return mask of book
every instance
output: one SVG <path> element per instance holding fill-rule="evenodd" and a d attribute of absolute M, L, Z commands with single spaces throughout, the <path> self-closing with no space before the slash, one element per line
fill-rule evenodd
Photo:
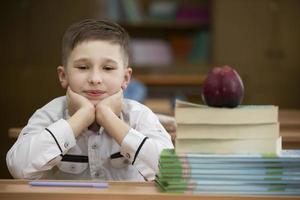
<path fill-rule="evenodd" d="M 202 160 L 205 163 L 226 162 L 230 162 L 228 163 L 235 162 L 289 162 L 287 163 L 295 162 L 300 163 L 300 149 L 285 149 L 281 150 L 279 154 L 258 154 L 260 153 L 254 154 L 203 154 L 181 153 L 176 153 L 174 149 L 165 149 L 161 152 L 160 156 L 160 160 L 161 162 L 165 162 L 170 159 L 171 161 L 169 162 L 182 161 L 186 161 L 193 162 L 202 163 Z"/>
<path fill-rule="evenodd" d="M 128 22 L 141 22 L 142 18 L 142 12 L 139 4 L 140 2 L 136 0 L 122 0 L 124 1 L 120 1 L 123 5 L 124 13 L 125 11 L 125 16 Z"/>
<path fill-rule="evenodd" d="M 300 176 L 299 172 L 298 175 L 296 173 L 292 174 L 288 174 L 283 175 L 281 172 L 272 174 L 273 173 L 257 174 L 208 174 L 200 173 L 196 174 L 178 173 L 164 173 L 160 172 L 155 176 L 161 180 L 175 180 L 179 179 L 188 180 L 192 179 L 209 180 L 288 180 L 300 182 Z"/>
<path fill-rule="evenodd" d="M 214 179 L 222 177 L 218 175 L 232 175 L 231 180 L 234 176 L 245 175 L 252 175 L 245 179 L 254 179 L 253 175 L 257 175 L 264 179 L 278 179 L 278 178 L 286 180 L 299 180 L 300 176 L 300 150 L 283 150 L 278 154 L 224 154 L 176 154 L 174 149 L 164 149 L 160 155 L 159 164 L 159 175 L 163 177 L 186 177 L 184 178 L 207 175 Z"/>
<path fill-rule="evenodd" d="M 132 40 L 130 44 L 130 49 L 132 53 L 132 64 L 136 66 L 137 67 L 144 67 L 157 66 L 161 67 L 166 66 L 164 67 L 169 66 L 172 62 L 173 57 L 172 56 L 172 51 L 170 45 L 167 40 L 159 39 L 150 39 L 152 38 L 144 39 L 137 38 Z"/>
<path fill-rule="evenodd" d="M 161 152 L 159 163 L 159 171 L 156 175 L 155 183 L 163 191 L 167 192 L 205 194 L 216 194 L 261 195 L 300 195 L 300 150 L 283 150 L 278 154 L 225 154 L 197 154 L 175 153 L 175 149 L 166 149 Z"/>
<path fill-rule="evenodd" d="M 184 162 L 174 162 L 173 163 L 171 159 L 169 160 L 165 160 L 165 162 L 160 162 L 160 168 L 163 169 L 172 169 L 177 168 L 184 169 L 188 169 L 192 168 L 197 169 L 240 169 L 252 168 L 250 169 L 257 168 L 266 168 L 264 169 L 273 168 L 292 168 L 299 167 L 300 169 L 300 162 L 287 163 L 283 162 L 217 162 L 211 163 L 199 162 L 198 164 L 197 160 L 193 160 Z"/>
<path fill-rule="evenodd" d="M 124 12 L 123 14 L 122 11 L 121 6 L 119 0 L 109 0 L 111 1 L 107 1 L 107 7 L 106 12 L 107 10 L 107 15 L 109 18 L 110 19 L 114 21 L 118 21 L 118 20 L 122 19 L 122 13 L 124 16 Z"/>
<path fill-rule="evenodd" d="M 193 177 L 196 175 L 243 175 L 247 176 L 252 175 L 258 175 L 262 176 L 269 175 L 293 176 L 295 176 L 300 177 L 300 168 L 298 167 L 287 167 L 279 168 L 281 167 L 275 168 L 236 168 L 228 169 L 200 168 L 190 168 L 186 169 L 182 168 L 162 168 L 160 167 L 159 173 L 163 175 L 164 176 L 168 174 L 169 175 L 177 175 L 182 176 L 184 175 L 188 177 Z"/>
<path fill-rule="evenodd" d="M 179 182 L 182 181 L 189 183 L 205 186 L 211 186 L 213 185 L 218 186 L 222 185 L 223 186 L 227 185 L 228 186 L 230 185 L 236 187 L 234 186 L 245 185 L 250 185 L 254 184 L 257 185 L 259 184 L 265 186 L 272 184 L 275 185 L 283 184 L 288 185 L 292 185 L 290 186 L 296 185 L 300 188 L 299 180 L 270 180 L 266 179 L 260 180 L 221 180 L 199 179 L 159 179 L 162 181 L 166 181 L 174 185 Z"/>
<path fill-rule="evenodd" d="M 281 150 L 281 137 L 277 138 L 257 139 L 180 139 L 176 138 L 175 143 L 175 147 L 176 153 L 208 153 L 215 154 L 213 153 L 220 154 L 242 154 L 240 153 L 247 154 L 257 153 L 266 154 L 278 154 Z"/>
<path fill-rule="evenodd" d="M 179 139 L 256 139 L 279 138 L 279 123 L 269 123 L 267 124 L 238 124 L 234 125 L 230 124 L 213 124 L 215 125 L 209 124 L 178 124 L 177 126 L 176 137 Z"/>
<path fill-rule="evenodd" d="M 203 184 L 193 181 L 175 180 L 177 181 L 164 181 L 159 179 L 155 179 L 156 184 L 162 191 L 173 192 L 197 193 L 210 194 L 228 194 L 251 195 L 255 194 L 266 195 L 300 195 L 300 189 L 299 185 L 293 184 L 241 184 L 225 185 L 220 182 L 220 184 L 211 185 Z"/>
<path fill-rule="evenodd" d="M 237 107 L 233 108 L 227 108 L 211 107 L 204 105 L 191 103 L 183 101 L 176 100 L 175 117 L 177 124 L 255 124 L 278 123 L 278 107 L 273 105 L 241 105 Z"/>
<path fill-rule="evenodd" d="M 210 41 L 211 35 L 209 31 L 202 31 L 200 32 L 194 36 L 192 44 L 193 44 L 191 51 L 189 52 L 188 59 L 191 63 L 207 63 L 209 58 L 209 47 L 211 46 Z"/>

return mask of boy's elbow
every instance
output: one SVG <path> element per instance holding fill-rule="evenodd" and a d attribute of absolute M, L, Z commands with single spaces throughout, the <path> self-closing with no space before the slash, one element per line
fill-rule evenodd
<path fill-rule="evenodd" d="M 22 168 L 24 167 L 20 165 L 7 164 L 7 166 L 11 175 L 14 179 L 31 179 L 29 180 L 36 179 L 40 179 L 38 178 L 42 177 L 42 173 L 38 172 L 34 173 L 27 172 L 26 168 Z"/>
<path fill-rule="evenodd" d="M 8 160 L 8 155 L 6 159 L 7 165 L 7 167 L 12 177 L 16 179 L 23 179 L 25 178 L 22 168 L 23 166 L 20 165 L 15 163 L 13 160 L 9 159 Z"/>
<path fill-rule="evenodd" d="M 6 159 L 7 167 L 12 177 L 16 179 L 33 179 L 30 177 L 32 176 L 27 173 L 26 172 L 26 168 L 25 163 L 19 161 L 21 160 L 14 157 L 13 156 L 11 151 L 10 150 L 7 154 Z"/>

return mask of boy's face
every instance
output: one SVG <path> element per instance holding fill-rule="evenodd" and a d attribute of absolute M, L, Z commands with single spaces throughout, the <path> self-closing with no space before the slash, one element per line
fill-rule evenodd
<path fill-rule="evenodd" d="M 89 41 L 85 41 L 77 45 L 71 52 L 68 59 L 67 66 L 63 67 L 61 66 L 57 68 L 61 85 L 65 88 L 69 86 L 73 91 L 89 99 L 92 103 L 96 104 L 101 100 L 117 92 L 121 89 L 125 89 L 129 82 L 131 76 L 132 70 L 125 65 L 122 52 L 120 47 L 118 44 L 114 44 L 107 41 L 97 40 L 93 40 Z"/>

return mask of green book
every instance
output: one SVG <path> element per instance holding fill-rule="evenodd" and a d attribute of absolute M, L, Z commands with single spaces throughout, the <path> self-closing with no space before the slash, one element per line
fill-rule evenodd
<path fill-rule="evenodd" d="M 157 186 L 162 190 L 160 191 L 175 193 L 183 193 L 206 194 L 225 194 L 248 195 L 300 195 L 300 187 L 292 185 L 285 184 L 281 184 L 273 185 L 275 184 L 258 185 L 254 184 L 234 185 L 221 185 L 223 184 L 215 185 L 202 185 L 195 182 L 180 181 L 168 182 L 157 179 L 155 181 Z"/>
<path fill-rule="evenodd" d="M 192 160 L 193 162 L 197 161 L 198 162 L 224 162 L 276 162 L 296 162 L 300 163 L 300 150 L 296 149 L 281 150 L 278 154 L 270 153 L 272 154 L 200 154 L 194 153 L 196 154 L 190 153 L 192 154 L 186 153 L 175 153 L 175 149 L 165 149 L 161 152 L 160 157 L 160 161 L 169 160 L 171 159 L 175 162 L 182 162 L 187 161 L 185 162 Z"/>

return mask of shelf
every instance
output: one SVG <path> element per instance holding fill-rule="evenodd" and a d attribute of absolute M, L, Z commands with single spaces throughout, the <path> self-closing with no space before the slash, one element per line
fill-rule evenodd
<path fill-rule="evenodd" d="M 169 10 L 169 13 L 164 13 L 151 6 L 157 6 L 160 2 L 149 0 L 144 1 L 136 1 L 139 12 L 134 13 L 141 17 L 130 18 L 133 16 L 126 5 L 120 4 L 124 11 L 124 17 L 117 18 L 117 22 L 128 31 L 131 38 L 137 42 L 132 44 L 132 58 L 139 58 L 129 63 L 133 70 L 133 77 L 143 83 L 147 86 L 148 98 L 171 98 L 181 95 L 190 98 L 199 99 L 201 88 L 206 73 L 210 67 L 211 63 L 210 49 L 211 45 L 211 12 L 210 1 L 184 1 L 184 0 L 168 2 L 174 6 L 174 10 Z M 158 62 L 151 62 L 146 59 L 154 60 Z"/>
<path fill-rule="evenodd" d="M 176 74 L 146 74 L 148 75 L 142 74 L 135 74 L 134 77 L 138 80 L 142 82 L 147 85 L 182 85 L 186 86 L 195 85 L 202 85 L 205 75 L 201 74 L 186 74 L 182 75 Z"/>
<path fill-rule="evenodd" d="M 182 30 L 197 29 L 201 28 L 203 29 L 207 29 L 209 28 L 209 24 L 207 22 L 187 21 L 152 21 L 130 22 L 120 22 L 120 23 L 124 28 L 129 30 L 131 29 L 135 30 L 133 29 L 167 29 Z"/>

